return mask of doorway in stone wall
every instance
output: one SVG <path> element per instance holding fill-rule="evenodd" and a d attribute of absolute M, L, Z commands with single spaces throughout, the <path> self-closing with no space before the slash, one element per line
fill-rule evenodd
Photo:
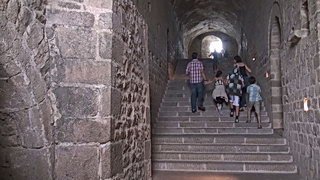
<path fill-rule="evenodd" d="M 269 50 L 270 66 L 270 75 L 271 97 L 271 106 L 272 112 L 271 117 L 273 121 L 273 128 L 276 129 L 282 129 L 283 127 L 283 115 L 282 94 L 281 72 L 281 58 L 280 54 L 281 48 L 281 29 L 280 20 L 278 16 L 274 16 L 271 21 L 270 26 L 271 24 L 270 31 L 270 44 Z"/>

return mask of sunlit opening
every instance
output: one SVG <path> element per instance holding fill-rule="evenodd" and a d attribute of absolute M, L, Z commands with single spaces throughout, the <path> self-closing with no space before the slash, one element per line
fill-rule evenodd
<path fill-rule="evenodd" d="M 219 53 L 221 53 L 223 49 L 223 45 L 221 40 L 217 38 L 217 39 L 211 42 L 209 48 L 210 52 L 214 52 L 215 51 Z"/>
<path fill-rule="evenodd" d="M 201 49 L 201 53 L 202 57 L 206 57 L 214 59 L 215 58 L 219 58 L 217 59 L 224 57 L 224 54 L 225 52 L 223 48 L 223 44 L 222 40 L 218 37 L 213 35 L 208 35 L 202 39 Z"/>

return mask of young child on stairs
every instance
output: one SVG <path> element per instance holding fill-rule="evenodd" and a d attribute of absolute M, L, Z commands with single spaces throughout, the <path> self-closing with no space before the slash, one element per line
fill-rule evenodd
<path fill-rule="evenodd" d="M 260 129 L 262 128 L 261 121 L 260 113 L 260 109 L 262 98 L 260 94 L 261 92 L 260 85 L 259 87 L 256 83 L 256 79 L 254 77 L 250 77 L 249 80 L 250 85 L 247 88 L 247 92 L 249 96 L 249 100 L 247 114 L 248 116 L 247 123 L 250 123 L 251 121 L 251 111 L 253 107 L 254 107 L 257 120 L 258 124 L 258 129 Z"/>
<path fill-rule="evenodd" d="M 228 101 L 228 97 L 225 90 L 225 81 L 222 76 L 222 71 L 218 70 L 214 79 L 207 82 L 206 84 L 209 84 L 214 83 L 214 89 L 212 93 L 212 96 L 218 110 L 219 112 L 222 109 L 224 101 L 226 104 Z"/>

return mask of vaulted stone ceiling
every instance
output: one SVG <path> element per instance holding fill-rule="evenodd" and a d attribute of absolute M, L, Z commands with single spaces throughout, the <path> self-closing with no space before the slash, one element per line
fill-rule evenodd
<path fill-rule="evenodd" d="M 184 34 L 185 40 L 185 45 L 186 49 L 191 41 L 196 37 L 204 33 L 211 32 L 216 32 L 216 31 L 225 33 L 236 39 L 240 45 L 241 33 L 241 26 L 240 22 L 242 14 L 242 11 L 245 7 L 245 0 L 171 0 L 172 3 L 176 10 L 176 13 L 183 25 Z"/>

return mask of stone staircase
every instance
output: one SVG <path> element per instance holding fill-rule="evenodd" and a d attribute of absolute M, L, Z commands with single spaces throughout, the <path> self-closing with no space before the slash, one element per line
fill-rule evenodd
<path fill-rule="evenodd" d="M 257 129 L 257 124 L 253 118 L 251 123 L 245 123 L 246 119 L 246 113 L 241 111 L 240 118 L 240 123 L 234 123 L 234 118 L 229 117 L 229 108 L 225 106 L 220 113 L 216 110 L 209 92 L 206 95 L 204 106 L 208 109 L 204 112 L 191 113 L 190 100 L 190 91 L 186 80 L 170 80 L 168 84 L 166 92 L 162 102 L 157 122 L 153 124 L 152 155 L 154 171 L 199 172 L 240 173 L 255 173 L 292 174 L 297 173 L 297 168 L 293 161 L 286 139 L 274 134 L 271 124 L 266 112 L 263 107 L 262 115 L 263 129 Z"/>

